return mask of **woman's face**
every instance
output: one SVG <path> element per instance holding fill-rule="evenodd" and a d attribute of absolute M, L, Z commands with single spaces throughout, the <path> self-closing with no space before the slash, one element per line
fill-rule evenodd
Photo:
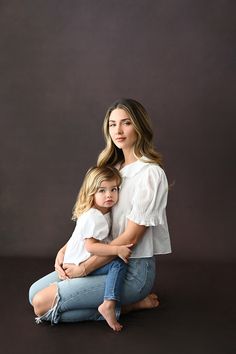
<path fill-rule="evenodd" d="M 109 118 L 109 132 L 112 140 L 117 147 L 123 150 L 128 150 L 132 149 L 134 145 L 137 140 L 137 133 L 130 118 L 128 113 L 125 110 L 118 108 L 112 111 Z"/>

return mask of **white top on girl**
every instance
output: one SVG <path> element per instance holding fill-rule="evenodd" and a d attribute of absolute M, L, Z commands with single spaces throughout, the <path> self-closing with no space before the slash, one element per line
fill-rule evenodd
<path fill-rule="evenodd" d="M 64 263 L 72 263 L 77 265 L 89 258 L 92 255 L 86 250 L 84 242 L 86 238 L 94 238 L 100 241 L 103 240 L 104 244 L 108 242 L 107 236 L 108 237 L 111 225 L 111 218 L 110 213 L 102 214 L 102 212 L 95 208 L 91 208 L 85 212 L 77 219 L 75 228 L 72 235 L 69 240 L 67 244 L 64 259 Z"/>
<path fill-rule="evenodd" d="M 122 176 L 122 183 L 120 188 L 119 203 L 114 206 L 112 210 L 112 235 L 113 239 L 122 233 L 126 227 L 128 219 L 137 224 L 148 226 L 143 236 L 132 252 L 131 258 L 151 257 L 156 254 L 166 254 L 171 252 L 170 239 L 166 215 L 166 209 L 168 190 L 168 182 L 164 170 L 158 164 L 145 162 L 147 159 L 143 157 L 119 170 Z"/>

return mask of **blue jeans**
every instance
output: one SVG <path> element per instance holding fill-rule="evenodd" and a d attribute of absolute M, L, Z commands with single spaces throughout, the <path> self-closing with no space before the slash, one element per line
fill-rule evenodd
<path fill-rule="evenodd" d="M 91 275 L 86 277 L 69 279 L 61 281 L 55 271 L 36 281 L 30 288 L 29 293 L 29 300 L 31 304 L 33 298 L 36 293 L 53 283 L 57 283 L 58 289 L 56 305 L 44 315 L 40 317 L 42 320 L 49 321 L 53 324 L 60 322 L 73 322 L 93 320 L 99 320 L 103 319 L 97 309 L 99 305 L 103 302 L 105 287 L 106 275 Z M 121 304 L 130 304 L 141 300 L 149 294 L 153 286 L 155 278 L 155 260 L 154 256 L 149 258 L 130 258 L 124 280 L 121 296 Z"/>
<path fill-rule="evenodd" d="M 89 276 L 96 275 L 107 275 L 106 278 L 104 296 L 104 300 L 113 300 L 120 301 L 120 297 L 127 266 L 126 265 L 120 258 L 118 258 L 101 267 L 93 272 L 89 274 Z"/>

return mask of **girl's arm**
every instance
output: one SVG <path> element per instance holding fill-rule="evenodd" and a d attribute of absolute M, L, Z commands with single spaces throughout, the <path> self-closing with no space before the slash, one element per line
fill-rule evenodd
<path fill-rule="evenodd" d="M 132 252 L 129 248 L 133 246 L 133 244 L 123 245 L 117 245 L 105 244 L 100 242 L 94 238 L 89 238 L 84 240 L 86 250 L 94 255 L 101 256 L 117 256 L 121 258 L 125 263 L 128 263 L 128 260 Z"/>
<path fill-rule="evenodd" d="M 86 276 L 88 274 L 108 263 L 116 256 L 96 256 L 94 255 L 84 262 L 78 266 L 70 264 L 64 265 L 63 267 L 67 276 L 70 278 Z M 143 236 L 146 230 L 146 226 L 137 224 L 129 220 L 127 226 L 124 232 L 111 242 L 110 245 L 117 245 L 115 246 L 131 244 L 135 246 Z"/>

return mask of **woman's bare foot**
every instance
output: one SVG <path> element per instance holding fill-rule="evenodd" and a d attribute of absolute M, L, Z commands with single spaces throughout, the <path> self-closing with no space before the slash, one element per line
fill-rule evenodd
<path fill-rule="evenodd" d="M 133 304 L 125 305 L 122 306 L 122 313 L 126 313 L 131 311 L 147 309 L 150 309 L 158 307 L 160 303 L 157 295 L 153 293 L 150 293 L 147 297 L 140 301 Z"/>
<path fill-rule="evenodd" d="M 110 327 L 115 331 L 119 331 L 121 330 L 123 326 L 117 321 L 115 311 L 115 301 L 111 300 L 105 300 L 98 308 L 98 310 L 107 322 Z"/>

